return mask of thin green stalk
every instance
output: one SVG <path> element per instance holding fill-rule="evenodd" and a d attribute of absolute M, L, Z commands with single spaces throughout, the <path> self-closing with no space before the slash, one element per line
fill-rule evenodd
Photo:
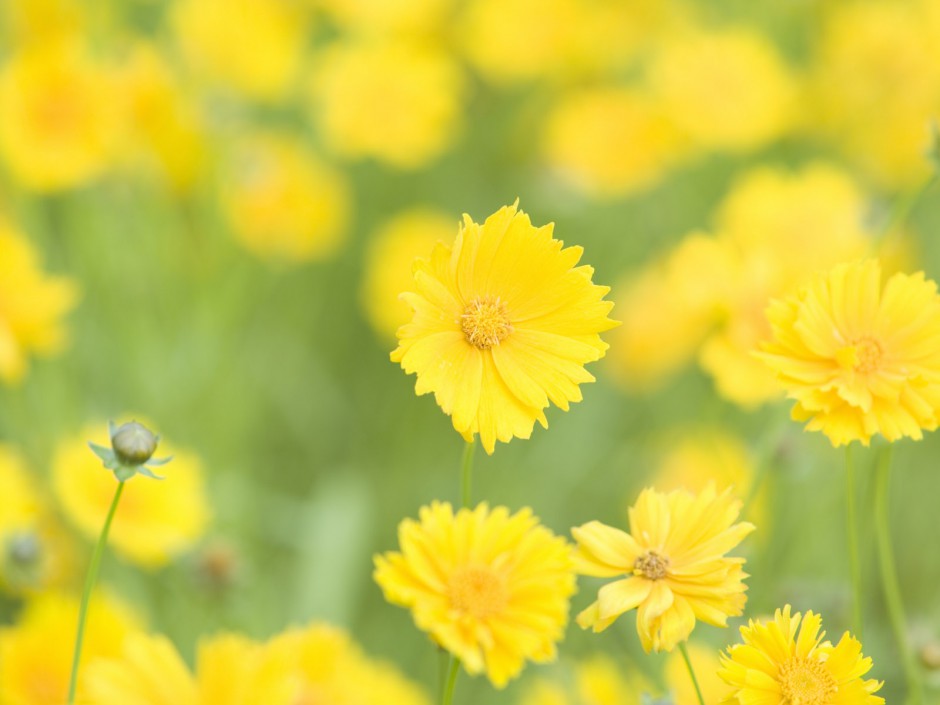
<path fill-rule="evenodd" d="M 459 671 L 460 662 L 458 658 L 451 656 L 448 676 L 441 693 L 441 705 L 452 705 L 456 682 Z"/>
<path fill-rule="evenodd" d="M 699 705 L 705 705 L 705 701 L 691 662 L 686 646 L 685 642 L 679 642 L 679 648 L 682 656 L 692 681 L 698 699 Z"/>
<path fill-rule="evenodd" d="M 918 667 L 906 633 L 906 620 L 891 540 L 888 511 L 889 503 L 889 484 L 892 446 L 888 446 L 882 453 L 877 464 L 875 478 L 875 497 L 874 518 L 876 543 L 878 552 L 882 585 L 892 629 L 902 660 L 908 691 L 906 702 L 915 705 L 923 705 L 923 694 Z"/>
<path fill-rule="evenodd" d="M 862 584 L 862 574 L 859 553 L 859 545 L 857 511 L 857 497 L 856 476 L 850 443 L 845 448 L 846 488 L 846 530 L 851 579 L 853 591 L 852 609 L 853 619 L 853 628 L 856 636 L 859 640 L 863 639 L 862 602 L 863 597 Z"/>
<path fill-rule="evenodd" d="M 115 513 L 126 482 L 120 481 L 117 487 L 104 524 L 94 549 L 86 578 L 80 605 L 77 631 L 70 677 L 67 704 L 74 705 L 77 687 L 77 679 L 87 617 L 88 608 L 92 592 L 98 576 L 101 560 Z"/>
<path fill-rule="evenodd" d="M 475 445 L 475 439 L 466 443 L 463 454 L 461 470 L 461 503 L 463 508 L 469 508 L 471 504 L 471 500 L 473 460 Z"/>

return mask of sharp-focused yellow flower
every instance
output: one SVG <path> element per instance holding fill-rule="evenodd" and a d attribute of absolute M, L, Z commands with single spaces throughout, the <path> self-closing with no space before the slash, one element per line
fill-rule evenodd
<path fill-rule="evenodd" d="M 453 248 L 438 243 L 429 260 L 416 261 L 414 271 L 415 291 L 401 295 L 415 311 L 412 321 L 398 330 L 399 346 L 390 356 L 408 373 L 417 373 L 416 394 L 434 393 L 437 402 L 451 418 L 455 429 L 470 442 L 478 432 L 486 452 L 493 453 L 496 440 L 507 442 L 513 437 L 529 438 L 536 419 L 547 428 L 544 410 L 550 402 L 567 411 L 570 402 L 582 400 L 579 384 L 595 380 L 583 364 L 602 358 L 607 347 L 598 334 L 617 325 L 606 316 L 613 305 L 603 299 L 610 288 L 592 284 L 593 267 L 577 266 L 583 248 L 567 247 L 552 237 L 553 224 L 536 228 L 515 204 L 501 209 L 480 226 L 466 215 Z"/>
<path fill-rule="evenodd" d="M 880 263 L 875 259 L 838 266 L 828 272 L 818 274 L 796 294 L 772 302 L 766 313 L 773 329 L 773 341 L 762 346 L 760 356 L 777 375 L 789 398 L 797 400 L 792 412 L 794 420 L 808 421 L 807 430 L 822 431 L 836 447 L 857 439 L 867 446 L 872 435 L 879 433 L 891 442 L 905 436 L 920 440 L 923 430 L 935 430 L 940 412 L 940 300 L 935 282 L 925 279 L 924 274 L 894 274 L 882 288 Z"/>
<path fill-rule="evenodd" d="M 48 276 L 40 270 L 37 255 L 28 240 L 6 223 L 0 215 L 0 313 L 0 382 L 18 382 L 28 370 L 28 359 L 31 354 L 49 355 L 59 351 L 65 342 L 65 332 L 60 318 L 75 306 L 77 294 L 74 284 L 66 278 Z"/>
<path fill-rule="evenodd" d="M 720 679 L 717 673 L 720 666 L 719 654 L 713 649 L 703 645 L 690 642 L 687 647 L 689 657 L 706 705 L 715 705 L 726 701 L 729 691 L 728 685 Z M 672 696 L 671 702 L 675 705 L 698 705 L 699 701 L 687 667 L 681 654 L 675 651 L 668 656 L 664 669 L 664 677 L 668 688 Z"/>
<path fill-rule="evenodd" d="M 75 42 L 62 40 L 39 43 L 22 51 L 8 60 L 0 73 L 0 154 L 12 174 L 24 187 L 41 191 L 56 191 L 82 185 L 98 175 L 109 165 L 112 158 L 119 117 L 113 78 L 110 71 L 92 61 L 85 49 Z"/>
<path fill-rule="evenodd" d="M 725 556 L 755 527 L 747 522 L 735 523 L 741 504 L 727 490 L 719 495 L 712 484 L 699 494 L 679 490 L 664 494 L 650 488 L 643 491 L 629 513 L 631 534 L 594 521 L 573 529 L 572 533 L 577 542 L 576 569 L 580 574 L 601 577 L 621 577 L 599 589 L 598 599 L 578 616 L 577 621 L 582 628 L 592 627 L 595 632 L 604 630 L 624 612 L 637 608 L 637 630 L 645 651 L 670 651 L 680 642 L 687 640 L 698 619 L 716 626 L 726 626 L 727 617 L 740 615 L 746 599 L 742 558 Z"/>
<path fill-rule="evenodd" d="M 78 599 L 58 593 L 46 593 L 33 598 L 27 605 L 17 624 L 0 630 L 0 705 L 62 705 L 66 700 L 79 607 Z M 88 610 L 92 616 L 87 625 L 79 674 L 79 702 L 84 702 L 85 678 L 90 663 L 99 657 L 113 657 L 120 653 L 125 639 L 140 627 L 137 620 L 127 607 L 105 594 L 94 594 Z"/>
<path fill-rule="evenodd" d="M 407 518 L 399 526 L 400 551 L 375 557 L 375 578 L 388 601 L 410 608 L 417 626 L 430 634 L 433 640 L 459 658 L 470 674 L 485 672 L 492 683 L 500 689 L 520 672 L 526 660 L 545 662 L 555 658 L 555 644 L 563 637 L 571 595 L 576 591 L 570 548 L 565 539 L 555 536 L 526 509 L 511 515 L 504 506 L 490 510 L 485 503 L 472 510 L 463 508 L 455 515 L 449 503 L 435 502 L 421 509 L 419 522 Z"/>
<path fill-rule="evenodd" d="M 254 253 L 275 261 L 306 261 L 323 259 L 335 253 L 347 237 L 347 227 L 351 208 L 349 188 L 342 174 L 318 158 L 298 140 L 272 134 L 252 134 L 235 142 L 228 167 L 222 178 L 220 193 L 222 209 L 230 227 L 240 242 Z"/>
<path fill-rule="evenodd" d="M 166 479 L 160 481 L 128 482 L 113 522 L 109 541 L 118 554 L 146 568 L 158 568 L 189 548 L 202 536 L 209 519 L 209 511 L 205 494 L 202 465 L 195 455 L 175 450 L 168 443 L 161 443 L 161 451 L 173 456 L 173 462 L 165 467 Z M 54 456 L 52 470 L 53 489 L 68 518 L 89 538 L 97 537 L 113 497 L 116 481 L 112 473 L 103 467 L 101 461 L 87 446 L 88 440 L 107 447 L 110 443 L 105 424 L 87 427 L 81 436 L 61 443 Z"/>
<path fill-rule="evenodd" d="M 861 680 L 872 667 L 871 658 L 862 658 L 860 642 L 846 632 L 835 646 L 823 640 L 825 632 L 820 633 L 821 617 L 813 612 L 791 614 L 791 609 L 789 605 L 776 611 L 773 621 L 752 621 L 739 629 L 744 643 L 732 646 L 722 658 L 722 667 L 718 675 L 735 690 L 728 702 L 737 704 L 758 703 L 766 705 L 881 705 L 885 700 L 875 694 L 883 684 L 873 679 Z"/>
<path fill-rule="evenodd" d="M 398 40 L 362 40 L 338 44 L 323 52 L 315 62 L 317 69 L 311 83 L 310 115 L 323 134 L 325 142 L 333 153 L 352 159 L 372 158 L 400 169 L 417 169 L 425 166 L 441 155 L 453 142 L 460 126 L 465 81 L 458 64 L 447 53 L 421 42 Z"/>
<path fill-rule="evenodd" d="M 410 319 L 412 311 L 408 304 L 398 297 L 399 293 L 411 288 L 413 280 L 411 268 L 415 259 L 430 252 L 436 243 L 450 241 L 453 236 L 455 218 L 438 211 L 423 208 L 405 211 L 385 222 L 371 238 L 366 258 L 365 271 L 361 294 L 361 301 L 370 322 L 379 333 L 394 340 L 396 330 Z"/>

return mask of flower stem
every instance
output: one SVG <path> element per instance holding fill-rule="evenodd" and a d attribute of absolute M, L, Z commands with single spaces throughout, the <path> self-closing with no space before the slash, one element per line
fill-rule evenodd
<path fill-rule="evenodd" d="M 122 480 L 117 487 L 101 532 L 94 549 L 86 578 L 80 605 L 77 631 L 69 684 L 67 705 L 74 705 L 77 687 L 77 679 L 88 609 L 91 596 L 98 574 L 102 557 L 110 529 L 125 484 Z"/>
<path fill-rule="evenodd" d="M 475 447 L 475 439 L 466 443 L 463 455 L 461 469 L 461 503 L 463 508 L 469 508 L 471 503 L 473 459 Z"/>
<path fill-rule="evenodd" d="M 441 705 L 450 705 L 452 704 L 457 678 L 459 671 L 460 662 L 458 658 L 451 656 L 450 661 L 450 665 L 448 675 L 441 692 Z"/>
<path fill-rule="evenodd" d="M 853 616 L 853 627 L 856 637 L 861 641 L 863 637 L 862 602 L 862 574 L 859 553 L 859 539 L 858 535 L 856 475 L 852 455 L 851 444 L 847 444 L 845 449 L 846 487 L 846 517 L 847 521 L 846 530 L 851 579 L 853 590 L 852 612 Z"/>
<path fill-rule="evenodd" d="M 698 699 L 699 705 L 705 705 L 705 701 L 693 668 L 686 646 L 685 642 L 679 642 L 679 648 L 690 676 Z"/>
<path fill-rule="evenodd" d="M 906 702 L 921 705 L 923 701 L 923 696 L 918 668 L 906 632 L 906 621 L 891 540 L 888 512 L 889 498 L 889 485 L 891 458 L 891 445 L 882 452 L 877 464 L 875 479 L 875 497 L 874 518 L 876 543 L 878 552 L 882 585 L 892 628 L 902 660 L 908 689 Z"/>

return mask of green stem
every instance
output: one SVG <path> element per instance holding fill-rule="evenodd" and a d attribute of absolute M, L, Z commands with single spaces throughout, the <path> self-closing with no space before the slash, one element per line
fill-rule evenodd
<path fill-rule="evenodd" d="M 863 637 L 862 604 L 862 574 L 859 553 L 859 545 L 857 511 L 857 499 L 856 476 L 850 443 L 845 449 L 846 487 L 846 530 L 851 579 L 853 591 L 852 611 L 855 636 L 861 641 Z"/>
<path fill-rule="evenodd" d="M 918 705 L 923 704 L 923 695 L 918 668 L 906 632 L 906 621 L 897 573 L 890 533 L 890 524 L 888 515 L 890 467 L 891 463 L 891 445 L 882 452 L 876 468 L 874 518 L 876 543 L 878 552 L 882 585 L 892 629 L 902 659 L 908 690 L 906 702 Z"/>
<path fill-rule="evenodd" d="M 682 656 L 690 676 L 698 699 L 699 705 L 705 705 L 705 701 L 691 662 L 686 646 L 685 642 L 679 642 L 679 648 Z"/>
<path fill-rule="evenodd" d="M 475 439 L 466 443 L 463 454 L 461 470 L 461 503 L 463 508 L 469 508 L 471 504 L 472 474 L 473 466 L 473 459 L 475 447 Z"/>
<path fill-rule="evenodd" d="M 459 672 L 460 660 L 452 655 L 451 657 L 448 675 L 441 694 L 441 705 L 452 705 L 457 677 Z"/>
<path fill-rule="evenodd" d="M 122 480 L 117 487 L 101 532 L 94 549 L 86 578 L 80 605 L 77 630 L 67 700 L 68 705 L 74 705 L 77 687 L 77 679 L 90 599 L 98 574 L 102 557 L 110 529 L 125 484 Z"/>

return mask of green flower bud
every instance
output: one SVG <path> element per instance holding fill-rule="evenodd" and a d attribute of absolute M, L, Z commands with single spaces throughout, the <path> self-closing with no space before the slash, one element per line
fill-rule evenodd
<path fill-rule="evenodd" d="M 140 423 L 134 421 L 121 425 L 114 433 L 111 438 L 112 449 L 121 464 L 127 466 L 140 466 L 147 462 L 152 456 L 156 450 L 159 438 Z"/>

